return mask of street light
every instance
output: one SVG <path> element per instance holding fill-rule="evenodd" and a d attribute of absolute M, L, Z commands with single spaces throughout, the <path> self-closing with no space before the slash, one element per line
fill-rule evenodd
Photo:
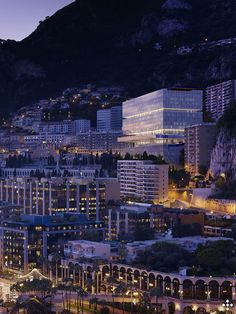
<path fill-rule="evenodd" d="M 224 307 L 226 311 L 227 314 L 230 310 L 231 309 L 234 307 L 233 303 L 229 301 L 231 300 L 227 299 L 222 305 Z"/>

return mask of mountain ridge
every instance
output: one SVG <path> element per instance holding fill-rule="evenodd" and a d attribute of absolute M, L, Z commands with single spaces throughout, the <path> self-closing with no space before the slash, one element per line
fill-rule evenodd
<path fill-rule="evenodd" d="M 203 88 L 210 84 L 236 77 L 236 48 L 234 44 L 217 46 L 212 49 L 195 47 L 222 39 L 236 37 L 236 6 L 235 1 L 206 0 L 203 5 L 197 0 L 129 0 L 99 0 L 80 0 L 70 4 L 42 22 L 33 33 L 20 42 L 4 41 L 0 46 L 0 78 L 2 82 L 0 89 L 0 108 L 12 110 L 23 105 L 28 105 L 39 99 L 55 95 L 65 88 L 90 83 L 101 85 L 122 85 L 132 97 L 163 87 L 184 86 Z M 178 49 L 184 46 L 193 47 L 190 54 L 178 54 Z"/>

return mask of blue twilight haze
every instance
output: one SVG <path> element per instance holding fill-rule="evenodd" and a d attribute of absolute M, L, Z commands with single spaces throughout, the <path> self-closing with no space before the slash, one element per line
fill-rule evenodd
<path fill-rule="evenodd" d="M 44 20 L 45 16 L 50 16 L 58 10 L 74 1 L 72 0 L 0 0 L 0 39 L 10 39 L 21 40 L 29 35 L 38 25 L 40 20 Z"/>

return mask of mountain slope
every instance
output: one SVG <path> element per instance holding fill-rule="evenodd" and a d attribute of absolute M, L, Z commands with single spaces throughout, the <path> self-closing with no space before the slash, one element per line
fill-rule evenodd
<path fill-rule="evenodd" d="M 132 97 L 157 88 L 181 85 L 203 87 L 211 83 L 231 78 L 236 77 L 236 44 L 219 45 L 212 48 L 210 44 L 206 46 L 210 42 L 222 39 L 236 37 L 236 5 L 234 0 L 205 0 L 204 5 L 198 0 L 79 0 L 62 9 L 51 17 L 40 23 L 39 27 L 28 37 L 19 43 L 8 41 L 0 44 L 0 109 L 14 108 L 57 93 L 63 88 L 74 86 L 84 83 L 95 83 L 103 85 L 119 84 L 124 86 Z M 177 54 L 178 49 L 182 46 L 191 46 L 191 54 Z"/>

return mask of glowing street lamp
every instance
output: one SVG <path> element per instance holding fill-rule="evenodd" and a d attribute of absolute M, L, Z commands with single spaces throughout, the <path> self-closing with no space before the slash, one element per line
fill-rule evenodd
<path fill-rule="evenodd" d="M 227 314 L 234 306 L 233 304 L 228 298 L 222 305 L 224 308 Z"/>

